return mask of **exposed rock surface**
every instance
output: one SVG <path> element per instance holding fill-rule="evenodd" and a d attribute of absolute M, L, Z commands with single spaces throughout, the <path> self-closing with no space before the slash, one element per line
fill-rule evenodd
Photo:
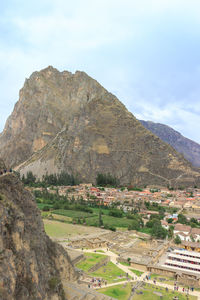
<path fill-rule="evenodd" d="M 108 92 L 96 81 L 83 72 L 72 74 L 68 72 L 61 72 L 51 67 L 41 71 L 33 73 L 20 92 L 20 98 L 7 122 L 4 130 L 0 138 L 0 149 L 2 157 L 11 165 L 17 166 L 21 173 L 25 173 L 30 170 L 39 177 L 46 173 L 54 173 L 64 170 L 70 173 L 78 173 L 83 181 L 94 182 L 98 172 L 105 173 L 109 172 L 120 179 L 121 184 L 132 184 L 136 185 L 153 184 L 166 185 L 170 184 L 185 185 L 198 184 L 200 180 L 198 170 L 193 169 L 187 161 L 170 146 L 163 142 L 157 137 L 144 128 L 141 124 L 125 107 L 116 97 Z"/>
<path fill-rule="evenodd" d="M 73 283 L 78 277 L 71 262 L 67 253 L 62 246 L 51 241 L 45 233 L 39 210 L 37 208 L 34 200 L 32 196 L 28 191 L 24 189 L 22 184 L 14 174 L 5 174 L 0 176 L 0 300 L 72 300 L 76 299 L 77 289 L 84 297 L 79 299 L 86 299 L 99 300 L 108 298 L 93 292 L 93 297 L 90 296 L 90 291 L 86 289 L 82 290 L 77 284 Z"/>
<path fill-rule="evenodd" d="M 200 145 L 197 143 L 183 136 L 172 128 L 166 125 L 149 121 L 146 121 L 140 120 L 143 126 L 149 130 L 157 136 L 162 140 L 170 145 L 175 148 L 175 150 L 183 154 L 185 158 L 191 162 L 194 166 L 199 167 L 200 167 Z"/>
<path fill-rule="evenodd" d="M 62 280 L 72 281 L 77 279 L 77 276 L 66 252 L 61 246 L 56 244 L 49 239 L 45 233 L 39 210 L 37 208 L 34 200 L 32 196 L 28 191 L 24 190 L 23 186 L 16 176 L 12 174 L 0 175 L 0 228 L 1 232 L 0 241 L 0 280 L 1 284 L 0 291 L 0 299 L 10 300 L 15 299 L 42 299 L 64 299 Z M 56 283 L 60 283 L 56 291 Z"/>
<path fill-rule="evenodd" d="M 5 165 L 2 159 L 0 159 L 0 171 L 4 170 L 5 169 Z"/>

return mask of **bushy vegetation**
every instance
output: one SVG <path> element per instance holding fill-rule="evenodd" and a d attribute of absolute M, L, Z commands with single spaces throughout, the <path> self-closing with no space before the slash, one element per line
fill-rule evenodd
<path fill-rule="evenodd" d="M 36 176 L 30 171 L 31 172 L 27 172 L 26 177 L 24 174 L 21 179 L 24 184 L 27 185 L 37 187 L 46 187 L 52 185 L 54 186 L 69 185 L 73 186 L 79 184 L 80 182 L 80 180 L 78 178 L 78 176 L 71 175 L 66 172 L 62 172 L 59 174 L 53 174 L 47 175 L 49 174 L 44 175 L 41 181 L 39 180 L 37 180 Z"/>
<path fill-rule="evenodd" d="M 109 211 L 109 215 L 114 217 L 121 218 L 122 218 L 124 214 L 123 211 L 122 211 L 118 209 L 112 209 Z"/>
<path fill-rule="evenodd" d="M 173 236 L 173 231 L 168 232 L 161 226 L 160 215 L 151 215 L 150 219 L 144 227 L 144 225 L 141 215 L 136 213 L 134 210 L 126 213 L 122 210 L 117 208 L 116 203 L 111 206 L 105 207 L 101 205 L 94 199 L 88 198 L 88 201 L 84 201 L 82 197 L 75 200 L 74 197 L 68 198 L 68 195 L 62 196 L 59 195 L 56 188 L 52 194 L 46 188 L 42 191 L 35 190 L 34 192 L 38 206 L 41 210 L 46 211 L 50 211 L 50 214 L 62 215 L 70 218 L 67 222 L 71 222 L 75 224 L 82 224 L 90 226 L 100 227 L 114 231 L 118 228 L 127 228 L 130 230 L 135 230 L 147 233 L 151 235 L 156 238 L 162 239 L 166 238 L 167 234 L 172 238 Z"/>
<path fill-rule="evenodd" d="M 131 221 L 130 225 L 128 226 L 128 230 L 135 230 L 139 231 L 140 229 L 144 227 L 144 224 L 141 216 L 137 214 L 128 214 L 127 217 L 127 219 L 130 219 Z"/>
<path fill-rule="evenodd" d="M 163 228 L 161 224 L 160 217 L 159 215 L 151 215 L 150 220 L 146 223 L 146 227 L 151 229 L 151 235 L 156 238 L 159 239 L 165 239 L 167 237 L 168 233 L 168 231 L 164 228 Z"/>
<path fill-rule="evenodd" d="M 108 186 L 112 186 L 114 187 L 119 186 L 120 183 L 118 178 L 115 177 L 110 174 L 111 173 L 106 174 L 98 173 L 96 179 L 96 184 L 99 186 L 103 187 Z"/>
<path fill-rule="evenodd" d="M 135 187 L 131 185 L 130 185 L 127 187 L 128 191 L 143 191 L 143 189 L 138 187 Z"/>
<path fill-rule="evenodd" d="M 196 227 L 196 228 L 200 227 L 200 224 L 197 219 L 193 218 L 192 218 L 189 220 L 187 220 L 186 216 L 182 214 L 180 214 L 178 215 L 178 219 L 177 223 L 179 223 L 191 226 L 192 227 Z"/>

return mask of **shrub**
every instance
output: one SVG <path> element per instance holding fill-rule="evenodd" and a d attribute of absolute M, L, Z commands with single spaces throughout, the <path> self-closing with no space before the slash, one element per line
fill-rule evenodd
<path fill-rule="evenodd" d="M 45 211 L 49 211 L 51 209 L 47 206 L 44 206 L 42 210 Z"/>
<path fill-rule="evenodd" d="M 100 186 L 118 186 L 119 184 L 119 179 L 111 175 L 110 173 L 106 174 L 98 173 L 96 179 L 96 184 Z"/>
<path fill-rule="evenodd" d="M 117 209 L 113 210 L 110 210 L 109 213 L 110 216 L 121 218 L 123 216 L 123 212 Z"/>
<path fill-rule="evenodd" d="M 181 244 L 181 240 L 179 236 L 177 234 L 174 240 L 174 243 L 177 244 Z"/>
<path fill-rule="evenodd" d="M 49 288 L 53 291 L 55 291 L 56 287 L 60 284 L 60 280 L 56 277 L 51 277 L 53 278 L 50 278 L 48 282 L 49 286 Z"/>

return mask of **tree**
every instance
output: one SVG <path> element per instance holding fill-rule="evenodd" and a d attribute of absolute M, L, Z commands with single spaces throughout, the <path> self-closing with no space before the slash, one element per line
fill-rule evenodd
<path fill-rule="evenodd" d="M 119 184 L 119 179 L 113 176 L 109 173 L 106 174 L 98 173 L 96 179 L 96 184 L 100 186 L 118 186 Z"/>
<path fill-rule="evenodd" d="M 49 211 L 49 209 L 50 211 L 49 206 L 44 206 L 42 210 L 45 211 Z"/>
<path fill-rule="evenodd" d="M 160 225 L 156 224 L 154 224 L 152 228 L 152 236 L 158 239 L 165 239 L 167 235 L 167 230 Z"/>
<path fill-rule="evenodd" d="M 174 243 L 177 244 L 181 244 L 181 240 L 179 236 L 180 235 L 176 235 L 175 240 L 174 238 Z"/>
<path fill-rule="evenodd" d="M 102 214 L 101 207 L 99 210 L 99 227 L 103 226 Z"/>
<path fill-rule="evenodd" d="M 182 214 L 179 214 L 178 217 L 178 223 L 184 224 L 188 224 L 187 218 Z"/>
<path fill-rule="evenodd" d="M 35 177 L 31 171 L 29 171 L 28 173 L 27 171 L 26 178 L 24 174 L 22 177 L 22 182 L 25 184 L 30 185 L 34 185 L 34 184 L 36 181 L 36 175 Z"/>
<path fill-rule="evenodd" d="M 140 225 L 138 221 L 137 220 L 133 220 L 130 226 L 130 229 L 135 230 L 139 231 L 138 230 L 140 229 Z"/>
<path fill-rule="evenodd" d="M 172 218 L 168 218 L 170 219 L 167 219 L 167 221 L 169 224 L 173 223 L 173 219 Z"/>
<path fill-rule="evenodd" d="M 153 226 L 157 227 L 155 226 L 161 226 L 161 223 L 159 219 L 155 218 L 154 218 L 150 220 L 146 223 L 146 227 L 151 228 L 153 228 Z"/>
<path fill-rule="evenodd" d="M 191 235 L 190 234 L 190 238 L 192 242 L 195 242 L 195 240 L 193 236 Z"/>
<path fill-rule="evenodd" d="M 174 227 L 172 226 L 170 226 L 168 230 L 168 235 L 169 239 L 172 239 L 174 234 Z"/>
<path fill-rule="evenodd" d="M 115 217 L 122 218 L 123 214 L 123 212 L 117 209 L 114 209 L 109 211 L 109 215 Z"/>

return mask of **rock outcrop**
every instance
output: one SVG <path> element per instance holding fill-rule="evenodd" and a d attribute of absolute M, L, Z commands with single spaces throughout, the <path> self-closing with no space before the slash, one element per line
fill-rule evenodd
<path fill-rule="evenodd" d="M 40 213 L 31 194 L 23 188 L 22 184 L 14 174 L 8 174 L 0 176 L 0 228 L 1 232 L 0 239 L 0 299 L 7 300 L 12 300 L 39 299 L 44 300 L 65 299 L 65 295 L 63 289 L 63 285 L 64 281 L 76 281 L 77 275 L 65 250 L 60 246 L 51 241 L 45 233 Z"/>
<path fill-rule="evenodd" d="M 6 168 L 4 163 L 2 159 L 0 159 L 0 172 L 4 170 Z"/>
<path fill-rule="evenodd" d="M 55 173 L 63 171 L 79 175 L 82 181 L 94 183 L 97 173 L 110 173 L 120 179 L 121 184 L 144 185 L 148 184 L 165 185 L 198 185 L 200 181 L 200 172 L 195 169 L 179 154 L 172 148 L 142 126 L 140 122 L 134 117 L 116 97 L 107 91 L 96 81 L 83 72 L 70 73 L 65 71 L 60 72 L 50 66 L 42 71 L 33 73 L 20 92 L 20 98 L 7 122 L 4 130 L 0 137 L 0 152 L 2 157 L 6 159 L 7 163 L 18 168 L 21 174 L 31 171 L 40 178 L 46 173 Z"/>
<path fill-rule="evenodd" d="M 183 154 L 185 158 L 189 161 L 196 167 L 200 167 L 200 145 L 197 143 L 183 136 L 172 128 L 166 125 L 149 121 L 146 121 L 140 120 L 141 124 L 165 142 L 169 144 L 178 152 Z"/>
<path fill-rule="evenodd" d="M 17 177 L 10 173 L 8 173 L 0 176 L 0 300 L 72 300 L 76 299 L 77 292 L 82 295 L 82 299 L 87 299 L 98 300 L 111 298 L 93 292 L 91 297 L 91 292 L 85 288 L 83 289 L 75 282 L 78 277 L 77 273 L 74 268 L 67 253 L 62 246 L 51 241 L 45 233 L 40 213 L 36 206 L 34 198 L 23 186 Z"/>

